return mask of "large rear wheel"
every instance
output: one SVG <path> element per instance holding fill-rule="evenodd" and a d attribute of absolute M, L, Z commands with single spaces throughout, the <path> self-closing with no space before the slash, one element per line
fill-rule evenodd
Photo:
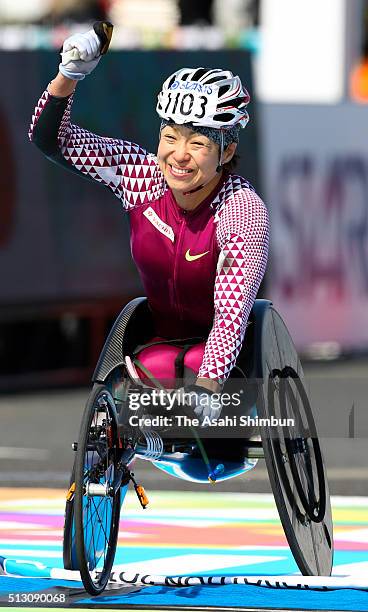
<path fill-rule="evenodd" d="M 269 308 L 263 320 L 261 339 L 262 371 L 262 382 L 257 407 L 258 417 L 265 420 L 260 428 L 263 448 L 267 469 L 276 504 L 288 543 L 299 568 L 304 575 L 330 575 L 333 561 L 333 533 L 330 498 L 326 471 L 310 403 L 305 385 L 302 367 L 290 335 L 282 319 L 273 308 Z"/>

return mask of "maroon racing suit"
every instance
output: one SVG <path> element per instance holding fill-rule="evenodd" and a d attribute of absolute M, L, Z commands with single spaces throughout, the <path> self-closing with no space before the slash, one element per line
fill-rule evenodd
<path fill-rule="evenodd" d="M 98 136 L 70 123 L 70 112 L 73 96 L 66 98 L 54 98 L 46 90 L 40 99 L 35 109 L 30 128 L 30 138 L 51 159 L 107 186 L 117 197 L 130 218 L 132 255 L 141 277 L 154 318 L 157 336 L 164 338 L 202 337 L 207 340 L 198 376 L 216 379 L 223 384 L 234 366 L 243 342 L 248 317 L 265 271 L 268 252 L 269 223 L 267 209 L 250 184 L 242 177 L 224 172 L 219 183 L 211 194 L 193 211 L 185 211 L 176 202 L 159 167 L 155 155 L 148 153 L 138 145 L 127 141 Z"/>

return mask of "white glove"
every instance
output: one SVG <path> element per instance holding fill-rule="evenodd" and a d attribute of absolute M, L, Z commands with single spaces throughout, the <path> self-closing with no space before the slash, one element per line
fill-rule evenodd
<path fill-rule="evenodd" d="M 200 422 L 201 426 L 206 426 L 214 419 L 218 419 L 222 411 L 222 407 L 220 393 L 213 393 L 209 390 L 196 384 L 184 387 L 182 390 L 185 400 L 185 404 L 191 407 L 198 418 Z"/>
<path fill-rule="evenodd" d="M 84 79 L 86 75 L 90 74 L 100 61 L 100 48 L 101 44 L 99 38 L 93 29 L 87 32 L 73 35 L 66 39 L 63 45 L 62 54 L 62 60 L 59 66 L 59 71 L 67 78 L 75 80 L 80 80 Z M 75 50 L 74 56 L 77 58 L 70 59 L 70 51 Z"/>

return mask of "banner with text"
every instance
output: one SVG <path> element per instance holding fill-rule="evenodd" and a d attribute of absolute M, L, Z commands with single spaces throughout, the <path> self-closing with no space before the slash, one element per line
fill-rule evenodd
<path fill-rule="evenodd" d="M 298 348 L 330 356 L 345 351 L 365 349 L 368 345 L 368 151 L 367 107 L 347 103 L 334 106 L 307 106 L 263 105 L 260 112 L 263 126 L 262 165 L 266 199 L 271 211 L 271 252 L 269 272 L 269 295 L 285 320 Z"/>

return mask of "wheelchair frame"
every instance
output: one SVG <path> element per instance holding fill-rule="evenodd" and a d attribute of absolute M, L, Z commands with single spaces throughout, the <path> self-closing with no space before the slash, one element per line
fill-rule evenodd
<path fill-rule="evenodd" d="M 266 421 L 272 417 L 293 416 L 299 431 L 285 430 L 279 427 L 276 432 L 266 424 L 259 427 L 260 440 L 243 440 L 241 461 L 225 464 L 225 477 L 232 477 L 251 469 L 259 458 L 264 458 L 280 519 L 292 553 L 303 575 L 330 575 L 332 567 L 333 544 L 331 510 L 327 480 L 311 407 L 303 383 L 302 367 L 289 333 L 280 316 L 269 300 L 256 300 L 250 316 L 244 345 L 239 355 L 236 366 L 245 378 L 260 381 L 257 396 L 257 415 Z M 118 316 L 107 338 L 94 372 L 92 395 L 107 404 L 113 400 L 109 389 L 111 377 L 124 376 L 125 360 L 137 346 L 145 343 L 154 333 L 147 298 L 141 297 L 130 301 Z M 78 440 L 76 464 L 79 468 L 79 476 L 72 473 L 72 479 L 81 489 L 76 508 L 73 493 L 67 503 L 64 542 L 64 564 L 67 569 L 80 569 L 85 587 L 92 594 L 99 594 L 107 584 L 108 572 L 103 572 L 95 579 L 86 562 L 83 516 L 87 485 L 84 473 L 87 453 L 86 448 L 91 448 L 91 436 L 85 423 L 86 419 L 93 420 L 93 410 L 100 410 L 89 400 L 82 423 L 83 436 Z M 110 449 L 106 444 L 105 458 L 110 462 L 105 467 L 105 479 L 109 464 L 114 464 L 114 472 L 122 472 L 103 485 L 117 494 L 116 482 L 126 490 L 129 482 L 129 465 L 134 456 L 150 458 L 158 468 L 183 477 L 200 462 L 198 443 L 185 446 L 179 439 L 182 453 L 169 452 L 175 445 L 171 439 L 169 448 L 157 447 L 156 452 L 147 457 L 147 445 L 129 440 L 127 449 L 119 450 L 120 433 Z M 118 417 L 113 416 L 112 408 L 104 420 L 112 422 L 112 429 L 119 431 Z M 160 465 L 160 459 L 181 468 L 173 471 Z M 117 540 L 116 512 L 112 528 Z M 106 548 L 111 553 L 111 538 L 106 538 Z M 108 435 L 108 427 L 101 435 L 104 442 Z M 227 449 L 224 443 L 220 450 L 226 456 Z M 109 567 L 111 564 L 111 554 L 107 554 Z M 213 463 L 222 461 L 219 455 Z M 211 459 L 214 452 L 209 444 Z M 197 480 L 189 475 L 189 480 Z M 77 526 L 73 530 L 73 520 Z"/>

